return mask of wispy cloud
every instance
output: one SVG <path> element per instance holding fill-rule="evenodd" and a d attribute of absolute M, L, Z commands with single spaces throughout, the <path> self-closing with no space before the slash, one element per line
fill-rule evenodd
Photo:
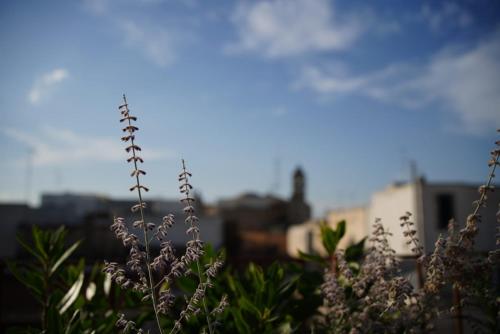
<path fill-rule="evenodd" d="M 114 161 L 123 160 L 126 156 L 123 145 L 115 138 L 92 136 L 84 136 L 67 129 L 57 129 L 52 127 L 44 126 L 36 133 L 30 133 L 14 128 L 2 129 L 3 134 L 16 141 L 29 147 L 32 151 L 33 157 L 33 161 L 36 166 L 57 166 L 92 160 L 93 162 Z M 175 152 L 155 149 L 144 149 L 143 158 L 150 160 L 172 158 Z"/>
<path fill-rule="evenodd" d="M 445 1 L 447 2 L 438 2 L 438 5 L 432 6 L 428 4 L 423 4 L 420 14 L 422 18 L 428 25 L 431 30 L 435 32 L 438 32 L 447 27 L 453 27 L 466 28 L 473 22 L 473 18 L 465 9 L 455 2 Z"/>
<path fill-rule="evenodd" d="M 82 2 L 85 8 L 89 11 L 95 15 L 101 15 L 106 14 L 109 10 L 111 0 L 82 0 Z"/>
<path fill-rule="evenodd" d="M 96 16 L 100 17 L 119 33 L 122 44 L 126 47 L 141 54 L 154 65 L 161 67 L 167 67 L 175 62 L 178 52 L 186 42 L 191 40 L 191 36 L 185 28 L 178 25 L 159 23 L 149 19 L 145 15 L 135 15 L 142 7 L 152 7 L 160 5 L 165 0 L 138 0 L 130 1 L 96 0 L 84 0 L 83 3 L 87 11 Z M 195 4 L 192 0 L 179 1 L 186 6 L 191 6 Z"/>
<path fill-rule="evenodd" d="M 46 99 L 52 93 L 56 86 L 69 77 L 69 73 L 66 69 L 62 68 L 58 68 L 51 71 L 36 79 L 32 87 L 27 96 L 29 102 L 35 105 Z"/>
<path fill-rule="evenodd" d="M 498 107 L 500 103 L 500 30 L 480 42 L 474 47 L 464 51 L 457 51 L 445 50 L 432 57 L 427 64 L 400 64 L 389 66 L 380 70 L 358 75 L 352 75 L 342 71 L 309 66 L 303 69 L 300 79 L 296 82 L 295 87 L 302 88 L 307 88 L 326 96 L 355 95 L 364 95 L 384 102 L 398 105 L 408 108 L 423 108 L 431 105 L 440 106 L 447 110 L 456 114 L 464 129 L 470 132 L 478 133 L 487 128 L 494 127 L 500 127 L 500 117 L 498 117 Z"/>
<path fill-rule="evenodd" d="M 95 15 L 105 15 L 119 7 L 125 6 L 130 7 L 136 10 L 137 9 L 143 7 L 156 6 L 164 3 L 168 1 L 173 2 L 172 0 L 82 0 L 83 6 L 85 9 Z M 196 0 L 179 0 L 175 1 L 190 7 L 196 6 Z"/>
<path fill-rule="evenodd" d="M 276 107 L 271 110 L 271 115 L 274 117 L 279 118 L 287 115 L 289 111 L 284 107 L 280 106 L 278 107 Z"/>
<path fill-rule="evenodd" d="M 145 25 L 141 25 L 133 20 L 117 20 L 117 26 L 123 34 L 125 46 L 138 50 L 144 54 L 144 56 L 155 64 L 161 67 L 165 67 L 172 64 L 176 60 L 177 40 L 174 33 L 163 27 L 153 27 Z"/>
<path fill-rule="evenodd" d="M 233 14 L 233 21 L 238 33 L 238 41 L 227 46 L 226 51 L 231 52 L 237 52 L 248 51 L 260 53 L 267 57 L 280 57 L 300 54 L 312 51 L 339 50 L 347 48 L 355 41 L 362 31 L 362 24 L 352 16 L 342 17 L 336 15 L 334 7 L 326 0 L 274 0 L 257 2 L 241 3 L 237 6 Z"/>

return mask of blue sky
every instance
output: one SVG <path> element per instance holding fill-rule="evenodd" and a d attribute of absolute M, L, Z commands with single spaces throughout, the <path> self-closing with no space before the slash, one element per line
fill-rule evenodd
<path fill-rule="evenodd" d="M 91 0 L 87 1 L 2 1 L 0 5 L 0 151 L 4 158 L 0 163 L 0 201 L 18 201 L 26 199 L 27 174 L 32 174 L 30 201 L 35 202 L 41 192 L 68 191 L 98 193 L 126 198 L 129 182 L 117 110 L 123 92 L 127 94 L 132 112 L 140 118 L 138 140 L 144 152 L 145 183 L 151 188 L 150 197 L 177 197 L 176 176 L 184 157 L 194 175 L 193 184 L 209 202 L 248 191 L 289 195 L 291 171 L 299 164 L 306 171 L 308 198 L 319 216 L 326 208 L 366 203 L 371 193 L 396 180 L 408 178 L 410 160 L 416 160 L 419 171 L 432 181 L 480 182 L 486 177 L 488 153 L 500 123 L 500 3 L 486 0 L 454 2 L 284 0 L 264 1 L 130 0 Z M 33 168 L 29 173 L 27 167 L 30 156 Z"/>

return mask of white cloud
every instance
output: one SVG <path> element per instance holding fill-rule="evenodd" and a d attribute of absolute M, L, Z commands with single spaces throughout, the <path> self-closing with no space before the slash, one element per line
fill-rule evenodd
<path fill-rule="evenodd" d="M 176 38 L 174 33 L 165 28 L 159 27 L 152 27 L 144 25 L 140 25 L 136 22 L 132 20 L 119 20 L 118 25 L 124 36 L 124 42 L 129 47 L 141 51 L 147 58 L 155 64 L 161 67 L 165 67 L 172 64 L 176 57 L 175 51 L 176 49 L 178 39 Z"/>
<path fill-rule="evenodd" d="M 33 157 L 33 163 L 37 166 L 57 166 L 81 162 L 89 162 L 116 161 L 123 160 L 126 156 L 123 144 L 115 138 L 91 136 L 84 136 L 67 129 L 58 129 L 46 126 L 41 128 L 38 132 L 34 134 L 26 132 L 13 128 L 2 129 L 4 134 L 14 140 L 29 147 L 32 151 Z M 174 154 L 173 152 L 146 148 L 141 155 L 144 159 L 150 160 L 154 160 L 166 158 L 171 158 Z"/>
<path fill-rule="evenodd" d="M 29 92 L 27 97 L 29 102 L 33 104 L 38 104 L 49 96 L 53 91 L 57 85 L 67 78 L 68 78 L 69 74 L 67 70 L 62 68 L 59 68 L 45 74 L 41 77 L 36 79 L 33 86 Z"/>
<path fill-rule="evenodd" d="M 462 7 L 456 3 L 447 1 L 447 2 L 440 3 L 440 7 L 434 7 L 427 4 L 423 5 L 421 12 L 421 16 L 428 25 L 431 30 L 437 32 L 441 31 L 444 28 L 454 26 L 461 28 L 467 28 L 473 21 L 472 16 Z"/>
<path fill-rule="evenodd" d="M 87 11 L 94 15 L 98 16 L 118 32 L 122 44 L 133 51 L 141 54 L 155 65 L 162 67 L 166 67 L 175 62 L 179 50 L 184 43 L 190 40 L 191 36 L 183 27 L 179 27 L 172 24 L 168 25 L 154 22 L 146 17 L 138 14 L 142 7 L 153 7 L 162 4 L 165 0 L 83 0 L 83 4 Z M 187 7 L 195 3 L 190 0 L 178 0 Z"/>
<path fill-rule="evenodd" d="M 403 64 L 393 65 L 370 73 L 354 76 L 338 71 L 315 67 L 307 67 L 303 69 L 300 79 L 295 84 L 295 88 L 307 88 L 326 96 L 355 95 L 364 95 L 384 102 L 398 105 L 408 108 L 423 108 L 432 105 L 441 107 L 448 111 L 455 113 L 465 130 L 469 132 L 478 133 L 486 129 L 500 126 L 500 30 L 489 37 L 481 41 L 473 48 L 461 52 L 446 50 L 436 55 L 426 64 Z"/>
<path fill-rule="evenodd" d="M 333 6 L 326 0 L 272 0 L 247 3 L 241 3 L 237 6 L 233 15 L 233 22 L 236 26 L 239 37 L 238 41 L 227 46 L 227 51 L 232 52 L 251 51 L 263 54 L 268 57 L 280 57 L 300 54 L 311 51 L 340 50 L 349 47 L 362 32 L 362 24 L 352 16 L 341 18 L 335 14 Z"/>

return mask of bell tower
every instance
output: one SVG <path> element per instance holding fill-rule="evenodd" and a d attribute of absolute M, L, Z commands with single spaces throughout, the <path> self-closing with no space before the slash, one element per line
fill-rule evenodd
<path fill-rule="evenodd" d="M 292 201 L 304 201 L 305 193 L 305 177 L 303 172 L 301 168 L 299 166 L 295 171 L 293 175 L 293 186 Z"/>
<path fill-rule="evenodd" d="M 288 206 L 288 220 L 290 224 L 301 224 L 310 219 L 311 211 L 310 206 L 306 203 L 305 198 L 305 175 L 303 171 L 300 167 L 297 167 L 293 173 L 292 182 L 293 188 L 291 197 Z"/>

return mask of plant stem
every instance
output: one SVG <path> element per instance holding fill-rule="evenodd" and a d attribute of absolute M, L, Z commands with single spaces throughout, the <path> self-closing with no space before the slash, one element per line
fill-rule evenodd
<path fill-rule="evenodd" d="M 210 320 L 208 307 L 206 303 L 206 299 L 205 294 L 202 299 L 202 302 L 204 310 L 209 331 L 210 334 L 214 334 L 213 333 L 212 325 Z M 203 274 L 200 263 L 199 259 L 197 258 L 196 263 L 199 279 L 199 283 L 203 285 Z M 187 205 L 192 206 L 191 199 L 189 196 L 189 187 L 186 187 L 186 197 Z M 194 232 L 197 230 L 193 229 L 192 235 L 192 240 L 199 240 L 200 238 L 199 232 Z M 189 211 L 188 216 L 190 223 L 190 227 L 194 227 L 193 219 L 193 215 L 191 211 Z M 183 173 L 187 173 L 184 159 L 182 159 Z M 186 184 L 187 182 L 187 174 L 185 174 L 186 178 Z"/>
<path fill-rule="evenodd" d="M 146 253 L 146 264 L 148 276 L 150 294 L 151 294 L 153 308 L 158 328 L 161 334 L 163 333 L 157 309 L 157 303 L 155 293 L 155 287 L 154 283 L 151 269 L 150 264 L 150 253 L 148 235 L 146 223 L 144 217 L 142 196 L 139 177 L 139 173 L 136 172 L 135 175 L 136 180 L 137 190 L 139 201 L 139 207 L 140 215 L 142 223 L 144 240 Z M 138 169 L 135 149 L 134 142 L 134 138 L 132 135 L 131 140 L 132 153 L 135 171 L 139 170 Z M 123 95 L 124 105 L 125 103 L 128 113 L 128 108 L 127 101 L 125 95 Z M 128 125 L 131 126 L 131 122 L 128 118 Z"/>
<path fill-rule="evenodd" d="M 485 190 L 481 192 L 481 195 L 479 199 L 475 204 L 476 204 L 476 206 L 472 214 L 474 217 L 478 214 L 479 210 L 483 205 L 486 200 L 486 194 L 491 185 L 492 181 L 495 176 L 495 172 L 500 156 L 498 153 L 494 155 L 493 160 L 492 168 L 490 169 L 490 173 L 488 179 L 488 180 L 485 186 Z M 461 236 L 458 242 L 458 246 L 461 246 L 463 239 L 464 235 L 461 235 Z"/>

